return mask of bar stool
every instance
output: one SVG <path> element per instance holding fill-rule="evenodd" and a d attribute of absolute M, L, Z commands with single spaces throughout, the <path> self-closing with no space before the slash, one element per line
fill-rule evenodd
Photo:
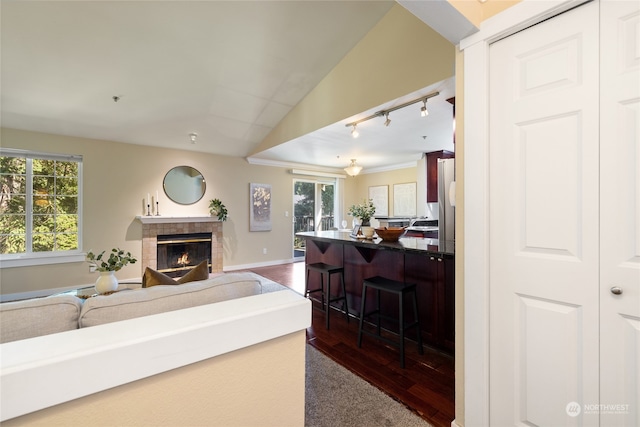
<path fill-rule="evenodd" d="M 317 263 L 307 264 L 306 268 L 307 272 L 306 277 L 306 287 L 305 296 L 309 297 L 311 293 L 320 292 L 321 296 L 322 309 L 326 314 L 326 329 L 330 329 L 330 306 L 332 302 L 343 301 L 343 309 L 346 316 L 347 322 L 349 322 L 349 316 L 346 289 L 344 278 L 344 268 L 319 262 Z M 342 286 L 342 296 L 332 298 L 331 293 L 331 274 L 340 274 Z M 316 289 L 309 289 L 309 275 L 312 270 L 320 273 L 320 287 Z M 327 276 L 326 292 L 325 293 L 324 280 L 324 275 Z"/>
<path fill-rule="evenodd" d="M 419 354 L 423 354 L 423 348 L 418 315 L 416 285 L 393 280 L 378 276 L 375 276 L 364 280 L 363 284 L 357 346 L 361 348 L 362 334 L 365 333 L 390 344 L 399 347 L 400 353 L 400 364 L 401 368 L 405 368 L 405 353 L 404 349 L 405 331 L 413 327 L 417 327 L 417 336 L 418 350 Z M 383 291 L 397 295 L 399 299 L 399 312 L 397 321 L 399 325 L 399 342 L 394 341 L 382 336 L 381 335 L 380 319 L 397 320 L 388 316 L 382 315 L 380 309 L 380 292 Z M 411 295 L 414 314 L 414 322 L 408 323 L 405 322 L 403 304 L 405 295 Z M 376 290 L 376 309 L 365 314 L 366 300 L 366 295 L 369 288 Z M 364 318 L 374 314 L 377 316 L 377 334 L 363 329 L 363 324 Z"/>

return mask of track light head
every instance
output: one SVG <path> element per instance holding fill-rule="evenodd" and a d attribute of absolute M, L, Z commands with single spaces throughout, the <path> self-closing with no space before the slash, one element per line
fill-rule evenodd
<path fill-rule="evenodd" d="M 428 116 L 429 113 L 426 107 L 426 100 L 427 99 L 423 100 L 423 107 L 421 109 L 421 116 L 424 117 Z"/>
<path fill-rule="evenodd" d="M 196 144 L 196 140 L 198 135 L 195 133 L 190 133 L 189 135 L 191 143 L 194 144 Z"/>
<path fill-rule="evenodd" d="M 392 112 L 423 101 L 423 106 L 421 109 L 421 116 L 426 117 L 429 113 L 426 107 L 427 100 L 440 94 L 439 92 L 435 92 L 416 99 L 389 108 L 385 110 L 380 110 L 368 116 L 352 122 L 345 123 L 345 127 L 352 127 L 351 133 L 353 138 L 357 138 L 360 135 L 357 129 L 357 125 L 363 122 L 380 117 L 385 117 L 384 125 L 388 127 L 392 123 L 388 116 Z"/>

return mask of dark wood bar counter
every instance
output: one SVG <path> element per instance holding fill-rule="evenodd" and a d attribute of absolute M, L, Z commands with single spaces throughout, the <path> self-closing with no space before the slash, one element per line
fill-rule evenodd
<path fill-rule="evenodd" d="M 418 302 L 422 338 L 425 344 L 450 352 L 454 351 L 454 314 L 455 294 L 454 290 L 455 276 L 454 242 L 440 242 L 434 239 L 403 237 L 397 242 L 385 242 L 378 238 L 372 240 L 356 239 L 351 237 L 348 231 L 297 232 L 298 236 L 306 239 L 306 247 L 305 260 L 307 264 L 321 262 L 344 267 L 344 275 L 350 314 L 359 317 L 363 280 L 377 275 L 391 279 L 417 284 Z M 398 309 L 397 299 L 382 296 L 381 308 L 392 316 L 396 316 Z M 338 292 L 340 279 L 337 275 L 332 277 L 332 293 Z M 319 275 L 311 273 L 310 280 L 312 288 L 319 287 Z M 372 308 L 375 300 L 368 295 L 367 300 L 368 310 Z M 398 325 L 386 325 L 395 331 Z M 415 334 L 407 334 L 412 339 Z"/>

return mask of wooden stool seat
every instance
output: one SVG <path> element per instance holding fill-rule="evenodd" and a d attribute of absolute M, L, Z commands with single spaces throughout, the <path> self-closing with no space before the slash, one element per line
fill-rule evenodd
<path fill-rule="evenodd" d="M 380 276 L 376 276 L 364 280 L 363 284 L 357 346 L 361 348 L 362 334 L 367 334 L 385 342 L 399 347 L 400 353 L 400 364 L 401 368 L 405 368 L 405 352 L 404 348 L 405 334 L 406 330 L 414 327 L 417 328 L 417 336 L 418 350 L 419 354 L 423 354 L 423 349 L 418 314 L 416 285 L 385 278 Z M 399 308 L 398 319 L 394 319 L 380 313 L 380 293 L 381 291 L 397 295 L 399 300 Z M 394 341 L 381 336 L 380 318 L 398 321 L 398 329 L 399 341 Z M 414 314 L 414 321 L 409 323 L 405 322 L 403 303 L 406 295 L 411 295 Z M 370 312 L 365 312 L 367 289 L 372 289 L 376 290 L 376 309 Z M 363 329 L 364 318 L 375 314 L 377 318 L 377 334 Z"/>
<path fill-rule="evenodd" d="M 320 262 L 306 265 L 307 274 L 306 275 L 306 285 L 305 296 L 309 297 L 311 293 L 320 292 L 321 294 L 321 298 L 322 308 L 325 313 L 326 319 L 326 328 L 330 330 L 330 307 L 332 302 L 343 301 L 343 310 L 346 316 L 347 322 L 349 322 L 349 315 L 345 282 L 344 279 L 344 268 Z M 331 292 L 331 274 L 340 274 L 342 289 L 342 296 L 332 297 Z M 320 273 L 320 287 L 315 289 L 309 289 L 309 276 L 311 271 L 315 271 Z M 327 276 L 326 285 L 326 292 L 325 289 L 324 274 Z"/>

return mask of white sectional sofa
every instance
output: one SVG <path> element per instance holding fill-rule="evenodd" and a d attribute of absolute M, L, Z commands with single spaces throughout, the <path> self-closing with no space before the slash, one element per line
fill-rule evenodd
<path fill-rule="evenodd" d="M 206 280 L 173 286 L 157 286 L 94 297 L 84 301 L 69 295 L 60 295 L 32 300 L 0 304 L 0 321 L 3 342 L 0 346 L 0 420 L 4 426 L 25 425 L 154 425 L 302 425 L 304 421 L 304 365 L 305 331 L 311 322 L 311 307 L 307 299 L 283 286 L 252 273 L 230 273 Z M 180 389 L 179 399 L 174 395 Z"/>
<path fill-rule="evenodd" d="M 191 282 L 180 285 L 165 285 L 124 291 L 102 296 L 97 296 L 84 300 L 75 296 L 62 294 L 47 297 L 0 304 L 0 343 L 2 343 L 81 328 L 202 305 L 238 298 L 287 289 L 283 286 L 253 273 L 234 273 L 217 276 L 209 279 Z"/>

